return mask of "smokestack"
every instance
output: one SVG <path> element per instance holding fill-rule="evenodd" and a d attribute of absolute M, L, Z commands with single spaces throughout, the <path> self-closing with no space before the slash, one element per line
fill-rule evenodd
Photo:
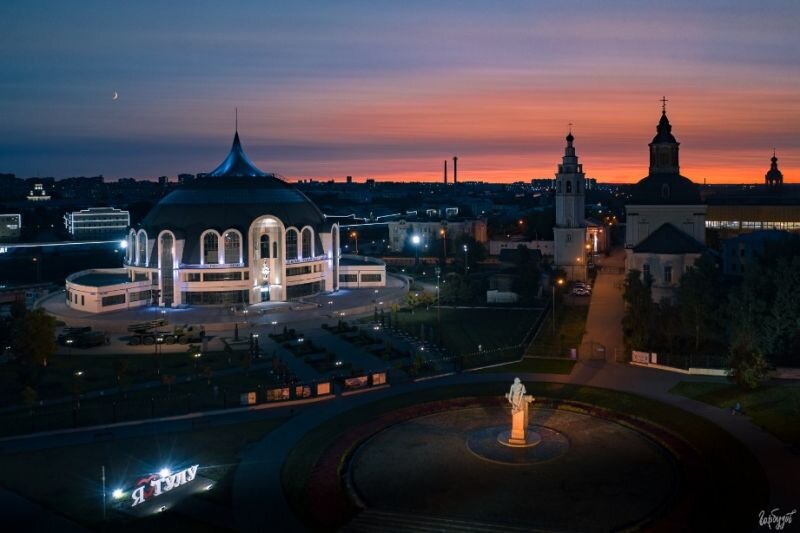
<path fill-rule="evenodd" d="M 457 185 L 457 163 L 458 157 L 454 155 L 453 160 L 453 186 Z"/>
<path fill-rule="evenodd" d="M 448 175 L 447 160 L 444 160 L 444 184 L 447 185 L 448 183 Z"/>

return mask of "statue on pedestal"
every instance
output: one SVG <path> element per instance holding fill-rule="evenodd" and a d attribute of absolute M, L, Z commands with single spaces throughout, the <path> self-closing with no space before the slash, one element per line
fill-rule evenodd
<path fill-rule="evenodd" d="M 516 446 L 526 446 L 527 442 L 528 410 L 529 404 L 534 401 L 533 396 L 526 394 L 526 388 L 521 382 L 519 378 L 515 378 L 514 382 L 511 386 L 509 391 L 505 396 L 511 405 L 512 411 L 512 428 L 508 440 L 508 444 Z"/>

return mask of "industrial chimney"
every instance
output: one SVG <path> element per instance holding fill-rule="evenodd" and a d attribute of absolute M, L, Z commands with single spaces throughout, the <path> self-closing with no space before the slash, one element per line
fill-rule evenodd
<path fill-rule="evenodd" d="M 447 185 L 448 181 L 448 175 L 447 160 L 444 160 L 444 185 Z"/>
<path fill-rule="evenodd" d="M 453 160 L 453 182 L 454 186 L 457 185 L 457 163 L 458 157 L 454 155 Z"/>

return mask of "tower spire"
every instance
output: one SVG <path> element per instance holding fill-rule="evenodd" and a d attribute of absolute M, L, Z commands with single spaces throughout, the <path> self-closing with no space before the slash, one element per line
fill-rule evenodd
<path fill-rule="evenodd" d="M 235 133 L 238 134 L 238 107 L 235 107 Z"/>
<path fill-rule="evenodd" d="M 661 102 L 662 104 L 662 114 L 666 115 L 666 104 L 668 101 L 665 96 L 662 96 Z"/>

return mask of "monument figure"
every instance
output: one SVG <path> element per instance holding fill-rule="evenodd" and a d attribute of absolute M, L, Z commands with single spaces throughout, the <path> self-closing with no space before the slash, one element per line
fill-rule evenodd
<path fill-rule="evenodd" d="M 513 446 L 524 446 L 529 445 L 527 437 L 528 417 L 528 408 L 530 403 L 534 401 L 533 396 L 526 394 L 526 388 L 521 382 L 519 378 L 515 378 L 514 382 L 511 386 L 509 391 L 505 396 L 511 405 L 512 417 L 512 428 L 507 443 Z M 540 440 L 540 436 L 536 435 L 536 441 Z"/>

